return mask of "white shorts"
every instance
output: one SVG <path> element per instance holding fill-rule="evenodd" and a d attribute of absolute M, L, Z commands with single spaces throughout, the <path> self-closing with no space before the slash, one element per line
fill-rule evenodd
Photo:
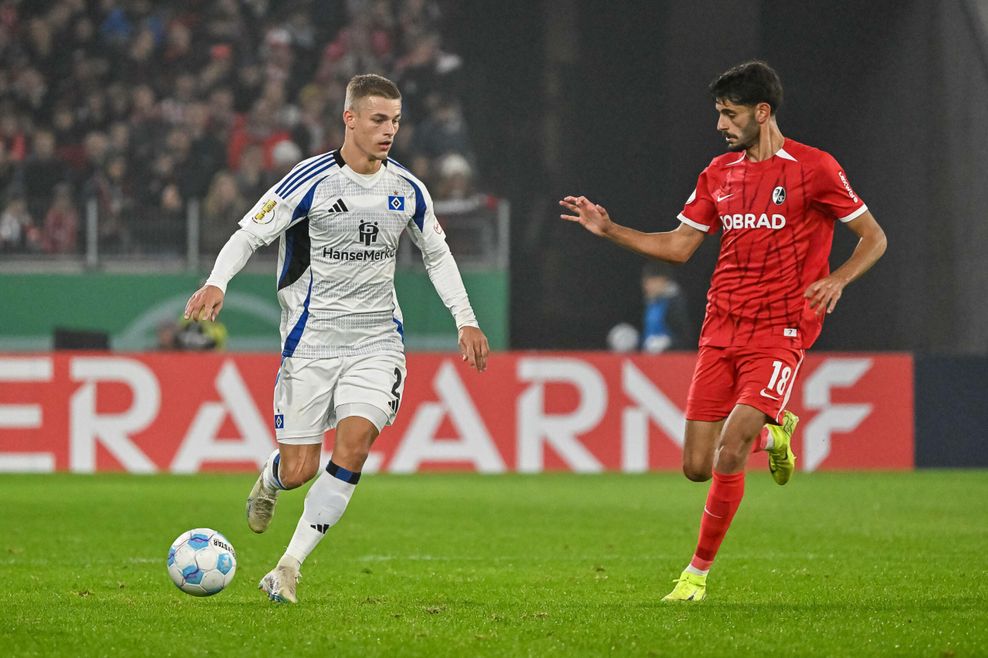
<path fill-rule="evenodd" d="M 355 415 L 367 418 L 380 430 L 394 421 L 399 408 L 406 375 L 405 355 L 399 352 L 387 352 L 360 356 L 310 359 L 291 357 L 284 358 L 280 367 L 274 393 L 274 423 L 278 442 L 298 444 L 322 443 L 324 433 L 346 417 Z"/>

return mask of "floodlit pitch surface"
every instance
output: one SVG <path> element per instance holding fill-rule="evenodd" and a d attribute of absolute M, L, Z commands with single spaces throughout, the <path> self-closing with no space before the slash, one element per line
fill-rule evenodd
<path fill-rule="evenodd" d="M 422 656 L 455 655 L 963 656 L 988 655 L 988 472 L 849 473 L 798 474 L 785 489 L 775 486 L 766 472 L 749 472 L 747 495 L 711 575 L 706 603 L 670 606 L 659 601 L 690 556 L 707 487 L 671 474 L 579 476 L 570 474 L 486 476 L 456 474 L 364 477 L 346 515 L 304 566 L 297 607 L 271 604 L 256 588 L 257 581 L 277 560 L 295 525 L 304 495 L 297 490 L 282 497 L 271 529 L 260 537 L 247 530 L 242 505 L 254 477 L 241 475 L 165 476 L 0 476 L 0 644 L 3 655 L 93 655 Z M 164 568 L 169 542 L 183 530 L 201 526 L 217 528 L 233 542 L 238 554 L 237 578 L 223 593 L 208 599 L 191 598 L 174 587 Z"/>

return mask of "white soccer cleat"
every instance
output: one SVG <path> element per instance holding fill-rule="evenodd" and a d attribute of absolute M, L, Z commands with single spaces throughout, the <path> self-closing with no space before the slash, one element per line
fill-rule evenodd
<path fill-rule="evenodd" d="M 263 480 L 263 468 L 261 473 L 258 477 L 247 499 L 246 506 L 246 514 L 249 527 L 254 533 L 263 533 L 268 527 L 272 518 L 277 500 L 279 490 L 266 487 Z"/>
<path fill-rule="evenodd" d="M 299 569 L 288 565 L 279 564 L 277 567 L 262 578 L 258 585 L 259 589 L 265 592 L 270 600 L 279 603 L 297 603 L 296 589 L 300 576 Z"/>

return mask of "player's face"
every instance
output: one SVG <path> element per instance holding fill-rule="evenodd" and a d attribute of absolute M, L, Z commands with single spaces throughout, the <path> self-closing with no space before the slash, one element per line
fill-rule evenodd
<path fill-rule="evenodd" d="M 401 117 L 401 99 L 388 99 L 377 96 L 369 96 L 355 102 L 353 110 L 344 111 L 344 119 L 347 129 L 347 135 L 357 149 L 370 160 L 386 160 L 399 126 Z"/>
<path fill-rule="evenodd" d="M 735 104 L 726 99 L 715 102 L 715 107 L 718 113 L 717 130 L 724 136 L 728 151 L 739 152 L 745 150 L 757 143 L 760 130 L 759 124 L 755 117 L 756 108 L 752 106 Z"/>

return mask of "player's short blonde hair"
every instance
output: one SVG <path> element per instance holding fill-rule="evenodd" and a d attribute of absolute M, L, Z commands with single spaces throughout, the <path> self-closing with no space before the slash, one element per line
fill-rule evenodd
<path fill-rule="evenodd" d="M 344 109 L 353 111 L 354 105 L 358 100 L 371 96 L 378 96 L 388 99 L 401 99 L 401 95 L 395 83 L 388 79 L 376 74 L 362 74 L 354 76 L 347 84 Z"/>

